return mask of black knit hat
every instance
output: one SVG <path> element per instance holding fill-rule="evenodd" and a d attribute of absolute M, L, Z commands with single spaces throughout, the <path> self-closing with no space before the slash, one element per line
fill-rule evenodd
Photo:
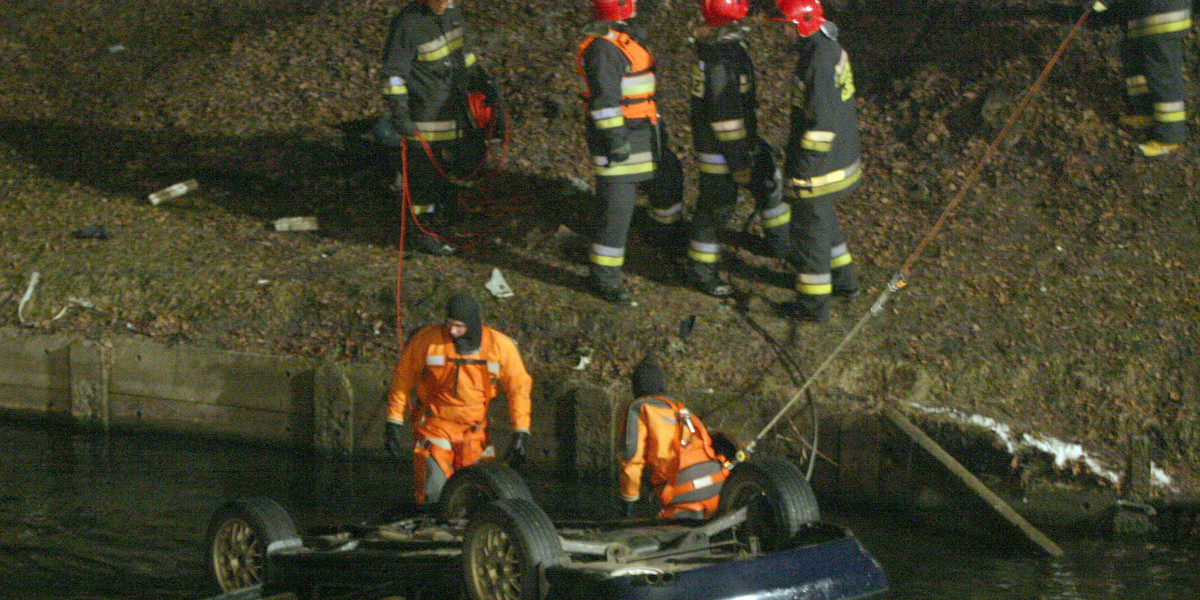
<path fill-rule="evenodd" d="M 663 373 L 656 360 L 651 357 L 647 357 L 636 366 L 631 377 L 632 390 L 635 398 L 654 395 L 662 395 L 666 393 L 665 378 Z"/>
<path fill-rule="evenodd" d="M 455 349 L 461 355 L 475 354 L 480 350 L 482 333 L 482 328 L 480 308 L 476 300 L 467 293 L 453 295 L 447 302 L 447 318 L 463 322 L 468 329 L 464 335 L 454 339 Z"/>

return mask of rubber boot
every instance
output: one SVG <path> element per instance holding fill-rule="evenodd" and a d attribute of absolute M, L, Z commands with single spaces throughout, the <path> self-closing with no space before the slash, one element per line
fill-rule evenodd
<path fill-rule="evenodd" d="M 859 296 L 861 292 L 858 285 L 854 269 L 853 264 L 849 264 L 836 268 L 831 271 L 832 287 L 832 295 L 836 297 L 849 299 Z"/>
<path fill-rule="evenodd" d="M 705 263 L 689 260 L 687 271 L 689 281 L 700 291 L 708 295 L 719 298 L 725 298 L 731 296 L 733 292 L 733 287 L 722 281 L 719 275 L 719 271 L 715 264 Z"/>
<path fill-rule="evenodd" d="M 587 286 L 595 295 L 609 302 L 620 304 L 631 304 L 632 298 L 622 282 L 621 270 L 618 268 L 589 264 L 590 271 L 587 280 Z"/>

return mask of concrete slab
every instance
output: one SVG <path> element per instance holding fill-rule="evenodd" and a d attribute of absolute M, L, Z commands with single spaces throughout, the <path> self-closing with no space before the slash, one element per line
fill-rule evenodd
<path fill-rule="evenodd" d="M 34 335 L 17 328 L 0 329 L 0 391 L 0 408 L 20 412 L 40 413 L 55 417 L 69 418 L 72 405 L 70 385 L 70 346 L 78 338 L 67 335 Z"/>

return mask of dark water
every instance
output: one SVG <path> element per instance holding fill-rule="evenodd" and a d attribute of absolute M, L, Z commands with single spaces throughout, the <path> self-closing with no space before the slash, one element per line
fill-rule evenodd
<path fill-rule="evenodd" d="M 158 598 L 200 598 L 212 592 L 203 566 L 201 545 L 208 518 L 221 501 L 233 495 L 267 495 L 288 507 L 299 525 L 350 523 L 373 519 L 392 500 L 410 497 L 407 466 L 383 459 L 325 460 L 305 454 L 212 441 L 156 435 L 105 435 L 0 423 L 0 598 L 125 599 Z M 1196 569 L 1197 549 L 1156 543 L 1058 539 L 1068 555 L 1058 560 L 1007 555 L 966 534 L 934 531 L 893 516 L 829 515 L 833 521 L 851 526 L 885 568 L 897 599 L 1183 599 L 1200 598 L 1200 574 Z M 535 496 L 555 516 L 598 516 L 613 494 L 598 482 L 561 485 L 545 474 L 525 472 Z"/>

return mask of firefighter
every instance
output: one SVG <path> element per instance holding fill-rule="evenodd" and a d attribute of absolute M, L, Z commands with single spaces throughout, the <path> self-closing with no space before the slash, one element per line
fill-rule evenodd
<path fill-rule="evenodd" d="M 652 217 L 661 227 L 657 233 L 664 242 L 683 224 L 683 183 L 681 163 L 667 144 L 668 136 L 656 104 L 654 60 L 641 42 L 642 32 L 628 22 L 636 13 L 636 0 L 592 0 L 595 21 L 588 26 L 577 53 L 577 72 L 585 83 L 584 99 L 586 136 L 596 181 L 597 195 L 604 208 L 594 235 L 589 258 L 588 286 L 600 297 L 611 302 L 626 304 L 632 300 L 622 281 L 622 267 L 625 261 L 625 246 L 639 187 L 643 188 L 650 200 Z"/>
<path fill-rule="evenodd" d="M 745 38 L 745 29 L 739 23 L 748 13 L 748 0 L 702 0 L 701 9 L 705 24 L 695 31 L 695 41 L 698 63 L 694 66 L 691 96 L 691 122 L 694 147 L 699 168 L 699 195 L 693 216 L 688 251 L 688 277 L 699 290 L 717 297 L 730 296 L 733 288 L 721 281 L 718 266 L 721 254 L 718 232 L 729 218 L 736 203 L 739 187 L 747 187 L 755 198 L 758 217 L 773 254 L 780 259 L 791 259 L 789 228 L 791 217 L 790 206 L 782 200 L 781 177 L 773 148 L 758 135 L 756 85 L 754 67 Z"/>
<path fill-rule="evenodd" d="M 486 418 L 489 404 L 500 388 L 505 392 L 513 433 L 504 459 L 513 464 L 523 463 L 530 436 L 532 379 L 527 372 L 513 340 L 492 328 L 482 325 L 479 306 L 471 295 L 459 294 L 448 299 L 446 322 L 425 326 L 409 340 L 393 373 L 388 397 L 385 445 L 391 456 L 398 458 L 403 455 L 402 427 L 411 417 L 414 443 L 413 456 L 415 498 L 418 505 L 437 502 L 443 486 L 454 471 L 494 455 L 494 448 L 489 444 Z M 416 386 L 416 397 L 410 402 L 410 391 Z"/>
<path fill-rule="evenodd" d="M 776 5 L 783 16 L 772 19 L 795 24 L 788 32 L 796 41 L 799 58 L 795 73 L 791 118 L 791 131 L 786 150 L 784 195 L 792 205 L 791 237 L 798 274 L 795 282 L 796 300 L 790 307 L 791 316 L 803 321 L 824 322 L 829 320 L 830 296 L 853 297 L 859 293 L 850 253 L 836 215 L 834 203 L 857 187 L 862 173 L 852 71 L 848 56 L 837 41 L 838 29 L 824 18 L 822 6 L 818 0 L 776 0 Z"/>
<path fill-rule="evenodd" d="M 635 503 L 639 500 L 643 471 L 649 468 L 649 479 L 659 495 L 659 518 L 709 518 L 717 511 L 722 484 L 730 473 L 726 457 L 714 451 L 712 438 L 702 422 L 681 403 L 666 396 L 665 380 L 661 369 L 653 359 L 647 358 L 636 367 L 631 378 L 634 399 L 626 414 L 618 460 L 620 465 L 619 486 L 625 517 L 632 516 Z"/>
<path fill-rule="evenodd" d="M 413 212 L 427 230 L 443 229 L 451 219 L 458 187 L 438 174 L 438 168 L 448 175 L 460 177 L 475 171 L 486 155 L 486 142 L 502 136 L 496 127 L 483 127 L 473 119 L 468 95 L 482 93 L 486 105 L 496 112 L 502 103 L 498 92 L 467 43 L 467 33 L 460 3 L 450 0 L 414 0 L 406 5 L 392 23 L 381 70 L 383 96 L 388 110 L 388 123 L 407 143 L 407 173 Z M 411 227 L 411 247 L 419 251 L 442 256 L 452 254 L 455 249 L 438 238 Z M 425 151 L 422 140 L 429 144 L 436 167 Z M 402 184 L 402 174 L 397 179 L 397 185 Z M 411 225 L 413 216 L 405 214 Z"/>
<path fill-rule="evenodd" d="M 1192 26 L 1192 0 L 1130 0 L 1117 7 L 1125 23 L 1124 37 L 1120 50 L 1125 76 L 1127 111 L 1120 119 L 1122 125 L 1147 132 L 1147 140 L 1137 146 L 1142 155 L 1148 157 L 1163 156 L 1175 151 L 1186 138 L 1187 123 L 1186 119 L 1184 67 L 1185 39 Z M 1093 8 L 1098 11 L 1107 10 L 1106 2 L 1097 2 Z"/>

